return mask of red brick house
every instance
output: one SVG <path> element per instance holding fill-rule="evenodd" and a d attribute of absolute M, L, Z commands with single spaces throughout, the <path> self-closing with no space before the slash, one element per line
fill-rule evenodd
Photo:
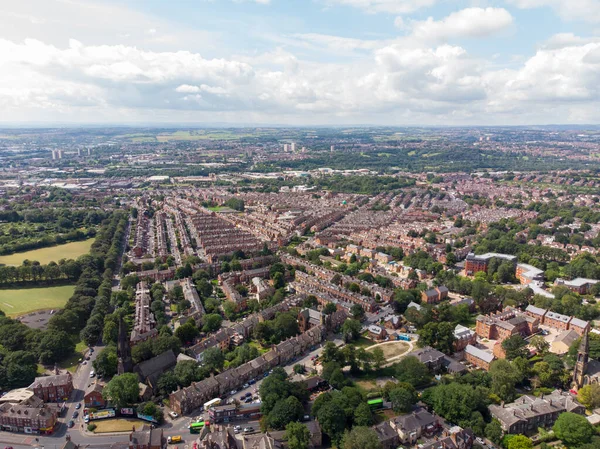
<path fill-rule="evenodd" d="M 73 385 L 71 373 L 67 372 L 64 374 L 58 374 L 50 376 L 44 376 L 35 378 L 34 383 L 29 387 L 34 393 L 34 394 L 45 402 L 62 402 L 68 400 L 73 389 Z"/>
<path fill-rule="evenodd" d="M 106 406 L 106 402 L 102 396 L 102 391 L 105 386 L 97 383 L 92 386 L 92 388 L 85 393 L 84 398 L 84 403 L 86 408 L 103 408 Z"/>

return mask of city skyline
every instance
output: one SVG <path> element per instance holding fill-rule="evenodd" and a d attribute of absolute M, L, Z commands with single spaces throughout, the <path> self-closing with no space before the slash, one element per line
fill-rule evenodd
<path fill-rule="evenodd" d="M 181 1 L 174 7 L 163 2 L 95 2 L 91 4 L 69 0 L 31 1 L 1 6 L 0 23 L 0 120 L 3 124 L 36 123 L 84 124 L 88 123 L 207 124 L 268 124 L 302 126 L 359 124 L 368 125 L 512 125 L 597 123 L 600 70 L 600 1 L 594 0 L 571 2 L 560 0 L 458 1 L 415 0 L 245 0 Z"/>

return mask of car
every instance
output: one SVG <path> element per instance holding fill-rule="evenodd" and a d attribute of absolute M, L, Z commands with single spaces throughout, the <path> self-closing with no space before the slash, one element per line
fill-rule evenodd
<path fill-rule="evenodd" d="M 247 384 L 252 385 L 256 383 L 256 380 L 254 379 L 252 379 L 247 382 L 249 383 Z"/>
<path fill-rule="evenodd" d="M 87 365 L 87 360 L 84 360 L 82 363 L 82 365 Z"/>
<path fill-rule="evenodd" d="M 68 427 L 71 428 L 73 428 L 75 424 L 76 423 L 72 420 L 71 419 L 68 423 Z"/>
<path fill-rule="evenodd" d="M 76 410 L 73 414 L 73 419 L 75 419 L 79 416 L 79 412 L 77 411 Z"/>
<path fill-rule="evenodd" d="M 91 378 L 95 377 L 95 372 L 93 369 L 90 373 L 89 377 Z"/>
<path fill-rule="evenodd" d="M 251 397 L 252 395 L 252 393 L 251 392 L 247 392 L 245 395 L 245 397 Z"/>
<path fill-rule="evenodd" d="M 263 378 L 267 378 L 269 375 L 268 371 L 267 373 L 264 373 Z"/>
<path fill-rule="evenodd" d="M 252 399 L 251 397 L 247 397 L 244 402 L 247 403 L 252 403 Z"/>
<path fill-rule="evenodd" d="M 234 395 L 237 394 L 237 390 L 232 390 L 230 393 L 230 395 Z"/>
<path fill-rule="evenodd" d="M 244 433 L 250 433 L 254 431 L 254 428 L 252 426 L 248 426 L 243 429 Z"/>
<path fill-rule="evenodd" d="M 304 421 L 310 421 L 310 415 L 304 415 L 303 418 Z"/>
<path fill-rule="evenodd" d="M 179 417 L 178 413 L 177 413 L 173 411 L 171 411 L 170 413 L 169 411 L 169 416 L 174 419 L 178 418 Z"/>
<path fill-rule="evenodd" d="M 169 436 L 167 440 L 167 443 L 170 444 L 174 444 L 182 442 L 182 437 L 178 435 L 174 436 Z"/>
<path fill-rule="evenodd" d="M 85 360 L 88 361 L 90 360 L 90 356 L 89 355 L 85 357 Z"/>
<path fill-rule="evenodd" d="M 229 405 L 234 403 L 235 402 L 235 398 L 229 398 L 228 400 L 227 398 L 226 404 Z"/>
<path fill-rule="evenodd" d="M 90 347 L 89 350 L 90 353 L 93 353 L 94 352 L 94 348 Z"/>
<path fill-rule="evenodd" d="M 234 430 L 242 430 L 242 427 L 240 425 L 236 425 L 235 427 L 234 425 Z"/>
<path fill-rule="evenodd" d="M 485 443 L 482 438 L 478 437 L 475 438 L 477 439 L 475 439 L 477 443 L 483 446 L 485 446 Z"/>
<path fill-rule="evenodd" d="M 78 403 L 76 406 L 76 410 L 79 410 L 81 407 L 81 403 Z"/>
<path fill-rule="evenodd" d="M 246 382 L 243 386 L 243 389 L 245 389 L 249 388 L 250 385 L 247 383 Z"/>
<path fill-rule="evenodd" d="M 89 415 L 84 415 L 84 422 L 87 423 L 90 421 Z"/>

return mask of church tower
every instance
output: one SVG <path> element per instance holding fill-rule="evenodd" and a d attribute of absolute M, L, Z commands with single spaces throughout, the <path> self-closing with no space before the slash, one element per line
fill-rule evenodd
<path fill-rule="evenodd" d="M 587 330 L 583 335 L 578 351 L 577 358 L 574 370 L 573 377 L 573 384 L 577 389 L 581 388 L 584 384 L 584 377 L 587 371 L 589 358 L 589 338 Z"/>

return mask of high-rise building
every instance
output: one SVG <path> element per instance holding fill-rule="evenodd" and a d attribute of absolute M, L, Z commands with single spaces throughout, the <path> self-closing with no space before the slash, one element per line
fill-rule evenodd
<path fill-rule="evenodd" d="M 288 144 L 284 144 L 284 152 L 288 152 L 289 148 Z"/>
<path fill-rule="evenodd" d="M 296 143 L 292 142 L 291 145 L 291 151 L 294 152 L 296 151 Z"/>
<path fill-rule="evenodd" d="M 80 147 L 79 149 L 78 147 L 77 152 L 78 157 L 81 157 L 82 156 L 82 152 Z"/>
<path fill-rule="evenodd" d="M 336 151 L 335 150 L 335 146 L 333 145 L 331 145 L 330 150 L 332 152 Z"/>
<path fill-rule="evenodd" d="M 91 148 L 87 148 L 87 155 L 90 156 L 92 152 Z"/>

